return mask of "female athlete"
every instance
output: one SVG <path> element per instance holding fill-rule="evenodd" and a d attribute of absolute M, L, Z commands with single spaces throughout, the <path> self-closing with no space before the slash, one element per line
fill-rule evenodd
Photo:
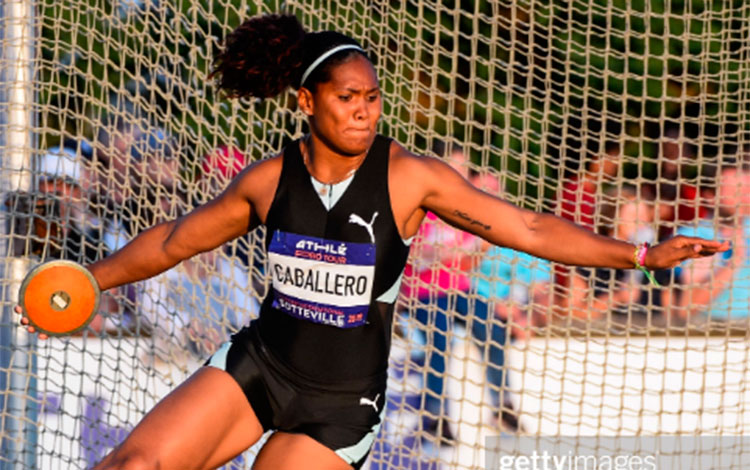
<path fill-rule="evenodd" d="M 156 405 L 96 469 L 189 469 L 219 467 L 259 440 L 265 430 L 275 430 L 258 455 L 253 468 L 279 470 L 360 468 L 377 434 L 383 416 L 392 314 L 411 240 L 428 210 L 451 224 L 496 244 L 565 264 L 632 269 L 635 252 L 649 268 L 669 268 L 688 258 L 712 254 L 728 247 L 717 242 L 679 236 L 650 249 L 599 236 L 552 215 L 526 211 L 476 189 L 449 166 L 438 159 L 414 155 L 398 143 L 375 133 L 381 113 L 381 93 L 373 65 L 355 40 L 332 31 L 306 33 L 295 17 L 274 15 L 251 18 L 231 33 L 216 60 L 214 74 L 220 87 L 233 97 L 272 97 L 291 86 L 296 87 L 299 109 L 308 116 L 309 134 L 287 146 L 282 153 L 245 168 L 219 197 L 185 216 L 145 230 L 122 249 L 88 267 L 103 290 L 152 277 L 201 252 L 208 251 L 263 224 L 267 227 L 266 245 L 273 288 L 264 301 L 259 318 L 237 334 L 186 381 Z"/>

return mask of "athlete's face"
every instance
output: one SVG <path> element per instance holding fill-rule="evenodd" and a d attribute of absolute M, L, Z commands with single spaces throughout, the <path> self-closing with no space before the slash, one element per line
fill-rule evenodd
<path fill-rule="evenodd" d="M 359 155 L 367 151 L 372 144 L 376 134 L 376 126 L 381 114 L 381 95 L 375 70 L 369 60 L 358 54 L 351 59 L 331 69 L 331 80 L 317 85 L 315 93 L 311 93 L 306 89 L 301 89 L 300 98 L 300 108 L 308 115 L 312 132 L 336 152 L 347 155 Z"/>

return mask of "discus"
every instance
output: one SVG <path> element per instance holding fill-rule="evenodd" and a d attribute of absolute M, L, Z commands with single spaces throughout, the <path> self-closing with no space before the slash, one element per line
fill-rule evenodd
<path fill-rule="evenodd" d="M 57 260 L 38 265 L 28 273 L 22 283 L 19 294 L 19 303 L 30 324 L 39 332 L 52 336 L 69 335 L 80 331 L 88 325 L 95 315 L 99 306 L 100 291 L 97 283 L 93 276 L 86 268 L 75 262 L 63 260 Z"/>

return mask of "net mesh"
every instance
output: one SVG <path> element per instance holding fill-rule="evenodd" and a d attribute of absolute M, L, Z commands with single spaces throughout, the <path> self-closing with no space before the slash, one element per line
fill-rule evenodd
<path fill-rule="evenodd" d="M 581 270 L 559 266 L 464 236 L 430 217 L 414 242 L 395 321 L 386 417 L 368 462 L 371 469 L 476 468 L 484 464 L 487 436 L 746 434 L 750 425 L 746 318 L 750 308 L 750 221 L 750 178 L 750 4 L 743 1 L 514 1 L 296 2 L 113 0 L 8 0 L 2 18 L 0 119 L 6 265 L 14 259 L 46 260 L 64 258 L 86 263 L 112 252 L 149 226 L 180 215 L 217 195 L 239 168 L 272 154 L 306 129 L 291 92 L 269 101 L 222 99 L 207 76 L 219 41 L 248 16 L 284 10 L 296 13 L 308 29 L 336 29 L 359 40 L 373 57 L 385 99 L 380 129 L 414 152 L 442 157 L 478 186 L 525 208 L 556 213 L 601 233 L 636 242 L 654 242 L 680 233 L 732 240 L 733 252 L 656 274 L 661 287 L 650 286 L 638 271 Z M 258 302 L 267 291 L 262 228 L 153 279 L 104 293 L 100 316 L 84 336 L 38 342 L 28 355 L 38 365 L 25 390 L 37 436 L 21 438 L 36 456 L 39 468 L 88 468 L 104 456 L 161 397 L 187 377 L 227 337 L 258 314 Z M 25 352 L 4 335 L 5 377 Z M 14 121 L 19 88 L 31 92 L 25 121 Z M 15 281 L 7 268 L 3 281 L 5 310 L 13 306 Z M 248 468 L 256 448 L 229 463 L 226 468 Z M 29 58 L 14 53 L 20 42 L 34 49 Z M 7 406 L 0 413 L 6 427 L 16 413 Z M 2 326 L 10 330 L 17 318 L 6 314 Z M 0 462 L 27 467 L 0 455 Z"/>

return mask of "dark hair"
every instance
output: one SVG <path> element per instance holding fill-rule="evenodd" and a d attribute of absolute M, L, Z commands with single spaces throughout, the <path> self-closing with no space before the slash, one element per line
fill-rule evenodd
<path fill-rule="evenodd" d="M 85 140 L 71 137 L 67 137 L 63 139 L 63 148 L 68 149 L 76 153 L 80 150 L 80 153 L 83 159 L 87 161 L 91 161 L 93 156 L 93 148 L 90 143 Z"/>
<path fill-rule="evenodd" d="M 366 54 L 362 51 L 359 43 L 355 40 L 347 36 L 337 32 L 331 31 L 321 31 L 307 34 L 303 45 L 303 62 L 298 76 L 292 84 L 296 89 L 302 86 L 314 92 L 317 84 L 326 82 L 331 79 L 330 71 L 337 66 L 346 62 L 356 55 L 361 55 L 369 59 Z M 326 52 L 340 45 L 351 45 L 359 47 L 361 49 L 344 49 L 332 55 L 314 69 L 306 79 L 304 84 L 300 83 L 303 74 L 311 64 Z"/>
<path fill-rule="evenodd" d="M 302 76 L 307 68 L 325 52 L 340 45 L 349 44 L 359 46 L 356 40 L 337 32 L 327 31 L 306 33 L 297 18 L 292 15 L 274 15 L 256 16 L 247 20 L 229 34 L 225 40 L 223 48 L 214 58 L 214 68 L 208 78 L 216 78 L 218 87 L 226 92 L 227 96 L 237 98 L 248 97 L 267 98 L 276 96 L 290 86 L 300 89 Z M 314 91 L 317 84 L 330 80 L 330 70 L 357 54 L 366 55 L 357 49 L 345 49 L 334 54 L 316 67 L 306 80 L 305 87 Z"/>

